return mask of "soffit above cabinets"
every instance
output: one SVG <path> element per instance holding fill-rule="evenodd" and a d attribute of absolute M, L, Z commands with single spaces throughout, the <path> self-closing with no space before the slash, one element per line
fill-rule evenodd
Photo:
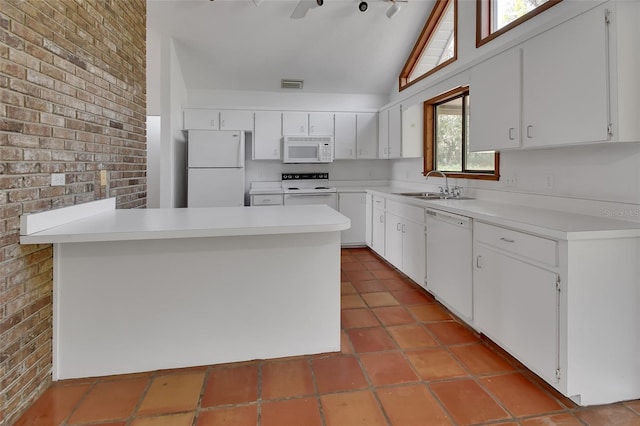
<path fill-rule="evenodd" d="M 274 91 L 287 91 L 280 87 L 281 79 L 304 79 L 304 92 L 326 93 L 387 94 L 397 85 L 397 78 L 434 4 L 434 0 L 412 0 L 402 5 L 402 10 L 391 20 L 384 15 L 390 3 L 382 0 L 370 0 L 367 12 L 359 12 L 356 0 L 326 0 L 323 6 L 314 8 L 302 19 L 290 19 L 290 15 L 299 0 L 264 0 L 258 8 L 251 0 L 182 1 L 178 0 L 148 0 L 148 49 L 161 49 L 159 39 L 165 35 L 174 38 L 178 58 L 187 89 Z M 147 73 L 160 73 L 156 67 L 148 67 Z"/>

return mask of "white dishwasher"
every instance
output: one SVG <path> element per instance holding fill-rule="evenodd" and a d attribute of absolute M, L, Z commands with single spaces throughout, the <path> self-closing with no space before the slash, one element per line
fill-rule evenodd
<path fill-rule="evenodd" d="M 472 219 L 470 218 L 436 210 L 426 209 L 426 281 L 427 289 L 435 295 L 437 299 L 453 312 L 466 320 L 472 320 L 473 316 L 472 301 Z"/>

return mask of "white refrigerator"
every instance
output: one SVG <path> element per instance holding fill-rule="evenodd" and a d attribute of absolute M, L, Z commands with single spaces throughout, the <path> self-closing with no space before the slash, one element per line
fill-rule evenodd
<path fill-rule="evenodd" d="M 189 130 L 188 135 L 188 150 L 187 203 L 188 207 L 205 207 L 244 206 L 244 158 L 245 154 L 244 141 L 244 131 L 227 131 Z"/>

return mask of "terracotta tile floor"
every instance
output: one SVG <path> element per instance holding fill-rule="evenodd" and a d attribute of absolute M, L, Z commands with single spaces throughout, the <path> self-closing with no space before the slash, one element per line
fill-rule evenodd
<path fill-rule="evenodd" d="M 640 400 L 604 406 L 580 408 L 551 390 L 517 362 L 459 322 L 429 295 L 367 249 L 342 249 L 342 352 L 338 353 L 221 365 L 61 382 L 50 387 L 19 420 L 16 425 L 221 426 L 378 426 L 407 426 L 484 424 L 533 426 L 538 425 L 640 425 Z"/>

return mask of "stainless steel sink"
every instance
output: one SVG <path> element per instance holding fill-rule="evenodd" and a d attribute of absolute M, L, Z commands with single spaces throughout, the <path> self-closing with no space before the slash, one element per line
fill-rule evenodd
<path fill-rule="evenodd" d="M 472 200 L 475 198 L 469 197 L 449 197 L 438 194 L 433 194 L 435 195 L 418 196 L 414 196 L 414 198 L 422 199 L 425 200 Z"/>
<path fill-rule="evenodd" d="M 411 197 L 424 200 L 437 200 L 441 199 L 454 200 L 472 200 L 475 198 L 467 197 L 459 197 L 445 196 L 439 193 L 435 192 L 406 192 L 402 193 L 392 193 L 395 195 L 399 195 Z"/>
<path fill-rule="evenodd" d="M 417 197 L 434 195 L 436 193 L 422 192 L 404 192 L 402 193 L 393 193 L 393 195 L 400 195 L 404 196 Z"/>

